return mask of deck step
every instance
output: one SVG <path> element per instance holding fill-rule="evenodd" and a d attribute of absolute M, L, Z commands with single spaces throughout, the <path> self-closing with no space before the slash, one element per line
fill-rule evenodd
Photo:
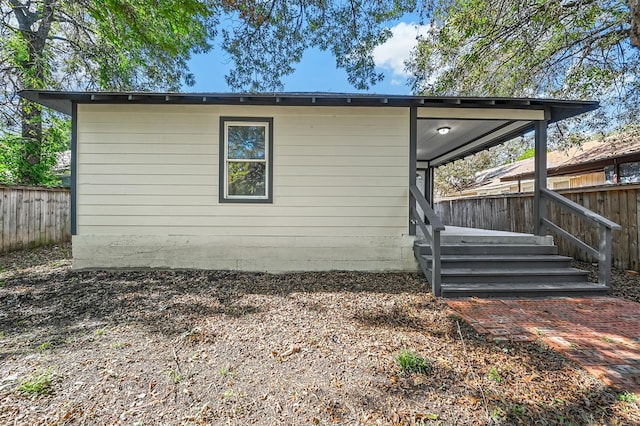
<path fill-rule="evenodd" d="M 481 268 L 494 267 L 514 269 L 539 268 L 567 268 L 571 267 L 572 258 L 567 256 L 534 254 L 530 255 L 516 254 L 517 255 L 505 254 L 477 255 L 454 255 L 446 254 L 441 256 L 441 268 L 445 269 L 450 267 L 457 268 Z M 421 256 L 426 260 L 427 264 L 431 266 L 432 256 L 428 255 Z"/>
<path fill-rule="evenodd" d="M 441 255 L 499 255 L 504 254 L 533 255 L 554 255 L 558 253 L 557 247 L 553 245 L 521 244 L 449 244 L 441 246 Z M 414 249 L 417 255 L 430 255 L 431 251 L 430 246 L 426 243 L 416 243 Z"/>
<path fill-rule="evenodd" d="M 449 284 L 466 283 L 470 282 L 479 283 L 489 283 L 493 282 L 517 284 L 522 283 L 544 283 L 567 282 L 587 282 L 588 272 L 574 268 L 511 268 L 506 267 L 502 268 L 441 268 L 441 282 Z M 428 268 L 427 273 L 432 272 Z"/>
<path fill-rule="evenodd" d="M 442 297 L 447 298 L 479 297 L 483 298 L 536 297 L 559 296 L 587 296 L 604 295 L 609 293 L 610 288 L 605 286 L 589 283 L 559 282 L 550 284 L 528 284 L 515 287 L 511 284 L 501 283 L 470 283 L 442 284 Z"/>
<path fill-rule="evenodd" d="M 509 241 L 502 243 L 481 242 L 446 244 L 441 244 L 441 296 L 446 298 L 463 297 L 534 297 L 557 296 L 581 296 L 606 294 L 611 290 L 607 287 L 589 283 L 588 272 L 571 267 L 572 258 L 558 255 L 557 246 L 548 244 L 548 240 L 539 240 L 531 239 L 524 243 L 513 243 Z M 423 241 L 415 241 L 414 246 L 414 253 L 422 269 L 427 277 L 431 277 L 432 258 L 429 245 Z"/>
<path fill-rule="evenodd" d="M 445 232 L 441 234 L 441 244 L 448 244 L 524 244 L 547 245 L 553 245 L 553 237 L 549 236 L 542 237 L 529 234 L 503 233 L 493 234 L 491 233 L 475 235 L 458 235 Z"/>

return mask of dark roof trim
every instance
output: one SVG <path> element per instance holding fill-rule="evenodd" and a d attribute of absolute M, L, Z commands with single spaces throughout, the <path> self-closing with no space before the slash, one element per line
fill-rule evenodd
<path fill-rule="evenodd" d="M 335 93 L 315 92 L 303 93 L 298 92 L 292 93 L 181 93 L 169 92 L 165 93 L 145 92 L 90 92 L 23 90 L 18 93 L 22 97 L 58 111 L 70 115 L 72 103 L 130 104 L 175 104 L 198 105 L 268 105 L 291 106 L 326 106 L 407 107 L 413 106 L 424 107 L 485 108 L 505 108 L 538 109 L 551 108 L 551 121 L 556 121 L 597 109 L 599 102 L 524 98 L 441 97 Z"/>

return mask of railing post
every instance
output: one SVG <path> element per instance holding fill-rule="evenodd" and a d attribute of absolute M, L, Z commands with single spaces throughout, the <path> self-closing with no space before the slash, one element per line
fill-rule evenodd
<path fill-rule="evenodd" d="M 602 224 L 599 224 L 599 247 L 598 270 L 598 284 L 608 286 L 610 286 L 611 282 L 612 254 L 612 229 Z"/>
<path fill-rule="evenodd" d="M 547 233 L 546 225 L 542 222 L 542 218 L 546 218 L 547 214 L 547 204 L 542 194 L 542 189 L 547 187 L 547 120 L 535 121 L 535 161 L 534 216 L 534 225 L 533 234 L 544 237 Z"/>
<path fill-rule="evenodd" d="M 432 294 L 438 297 L 442 296 L 441 295 L 441 277 L 440 273 L 441 261 L 441 256 L 440 233 L 441 231 L 432 227 L 432 234 L 433 234 L 431 250 L 432 250 Z"/>
<path fill-rule="evenodd" d="M 417 162 L 417 107 L 410 107 L 409 140 L 409 188 L 410 188 L 416 185 Z M 409 222 L 408 225 L 409 235 L 416 235 L 416 225 L 411 216 L 411 208 L 415 208 L 416 204 L 416 197 L 409 191 L 409 213 L 408 218 Z"/>
<path fill-rule="evenodd" d="M 435 178 L 434 169 L 430 164 L 425 173 L 426 177 L 425 184 L 425 197 L 432 207 L 434 206 L 434 188 Z"/>

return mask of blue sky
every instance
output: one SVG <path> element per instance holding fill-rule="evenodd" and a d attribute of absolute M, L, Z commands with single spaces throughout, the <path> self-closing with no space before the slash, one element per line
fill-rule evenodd
<path fill-rule="evenodd" d="M 410 94 L 410 87 L 406 85 L 407 79 L 403 63 L 409 56 L 411 49 L 416 45 L 416 37 L 421 33 L 425 33 L 426 27 L 417 25 L 410 21 L 396 23 L 391 29 L 394 36 L 383 45 L 378 47 L 374 53 L 374 57 L 378 71 L 384 73 L 385 79 L 365 92 L 383 94 Z M 317 49 L 310 49 L 305 54 L 301 63 L 297 65 L 295 73 L 283 79 L 284 91 L 295 92 L 300 91 L 309 92 L 313 91 L 334 92 L 359 92 L 348 83 L 346 72 L 335 67 L 335 60 L 329 52 L 323 52 Z M 217 49 L 205 55 L 195 55 L 189 63 L 190 70 L 195 76 L 197 85 L 184 89 L 191 92 L 230 92 L 224 78 L 231 65 L 229 58 L 221 50 Z"/>

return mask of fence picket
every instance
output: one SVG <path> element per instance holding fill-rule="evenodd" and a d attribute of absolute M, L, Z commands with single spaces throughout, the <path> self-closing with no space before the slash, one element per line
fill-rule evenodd
<path fill-rule="evenodd" d="M 640 271 L 640 184 L 625 184 L 556 191 L 583 205 L 596 213 L 606 217 L 622 226 L 622 231 L 613 231 L 613 265 L 618 268 Z M 533 194 L 511 194 L 453 199 L 436 203 L 434 209 L 445 225 L 470 227 L 528 233 L 533 232 Z M 596 248 L 598 243 L 597 230 L 556 205 L 552 205 L 549 212 L 549 219 L 571 233 L 580 237 L 586 243 Z M 570 244 L 561 237 L 553 235 L 561 254 L 573 257 L 578 260 L 593 261 L 586 253 Z"/>
<path fill-rule="evenodd" d="M 25 248 L 48 244 L 70 241 L 70 193 L 68 189 L 12 186 L 0 186 L 0 233 L 0 253 Z"/>

